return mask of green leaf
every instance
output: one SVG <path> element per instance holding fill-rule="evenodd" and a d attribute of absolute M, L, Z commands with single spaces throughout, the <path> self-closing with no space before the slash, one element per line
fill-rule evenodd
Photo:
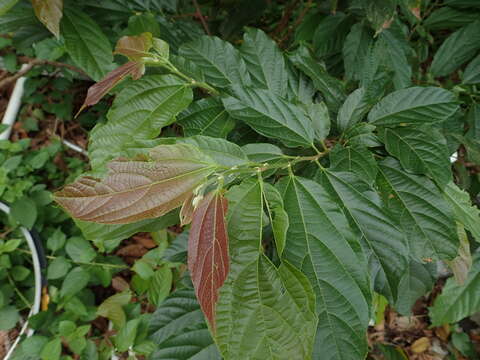
<path fill-rule="evenodd" d="M 373 107 L 369 114 L 368 119 L 373 125 L 393 126 L 407 124 L 422 124 L 442 121 L 448 118 L 454 114 L 458 107 L 454 93 L 441 88 L 431 87 L 410 87 L 410 88 L 398 90 L 389 94 Z"/>
<path fill-rule="evenodd" d="M 15 327 L 17 323 L 20 319 L 20 316 L 15 306 L 5 306 L 1 308 L 0 309 L 0 330 L 4 331 L 9 330 Z"/>
<path fill-rule="evenodd" d="M 343 132 L 350 128 L 357 123 L 361 121 L 368 112 L 373 104 L 367 101 L 364 88 L 359 88 L 350 94 L 340 108 L 338 114 L 336 123 L 339 130 Z"/>
<path fill-rule="evenodd" d="M 214 138 L 206 136 L 199 135 L 191 137 L 177 140 L 178 143 L 184 143 L 193 145 L 197 147 L 206 155 L 210 156 L 217 164 L 229 167 L 245 164 L 248 160 L 248 159 L 241 147 L 232 142 L 219 138 Z"/>
<path fill-rule="evenodd" d="M 282 150 L 278 147 L 272 144 L 266 143 L 256 143 L 252 144 L 243 145 L 242 149 L 249 159 L 254 162 L 263 163 L 272 161 L 280 159 L 284 157 Z"/>
<path fill-rule="evenodd" d="M 288 227 L 289 227 L 289 220 L 288 215 L 284 207 L 283 200 L 281 195 L 276 188 L 266 182 L 264 185 L 264 191 L 265 201 L 270 221 L 272 228 L 278 255 L 281 256 L 285 247 Z"/>
<path fill-rule="evenodd" d="M 59 360 L 61 355 L 62 347 L 61 340 L 59 337 L 54 338 L 54 339 L 49 341 L 43 348 L 40 355 L 42 360 Z"/>
<path fill-rule="evenodd" d="M 97 315 L 105 317 L 112 321 L 112 322 L 117 329 L 121 329 L 124 325 L 126 321 L 126 316 L 124 311 L 122 307 L 126 305 L 130 302 L 131 298 L 131 293 L 128 291 L 124 291 L 124 292 L 113 295 L 103 301 L 99 306 L 97 310 Z"/>
<path fill-rule="evenodd" d="M 88 241 L 81 237 L 71 237 L 67 242 L 65 249 L 70 258 L 74 261 L 88 263 L 96 257 L 96 252 Z"/>
<path fill-rule="evenodd" d="M 367 147 L 374 147 L 382 145 L 378 138 L 373 132 L 377 128 L 369 123 L 361 122 L 354 125 L 345 132 L 342 136 L 345 140 L 346 145 L 354 146 Z"/>
<path fill-rule="evenodd" d="M 369 49 L 373 41 L 373 36 L 366 27 L 359 23 L 357 23 L 351 27 L 351 29 L 345 40 L 343 47 L 343 59 L 345 70 L 345 75 L 348 80 L 360 80 L 362 68 Z"/>
<path fill-rule="evenodd" d="M 472 235 L 476 241 L 480 242 L 480 210 L 476 206 L 472 204 L 469 193 L 462 191 L 455 183 L 451 182 L 444 188 L 443 193 L 444 197 L 451 207 L 453 211 L 455 219 L 463 225 Z"/>
<path fill-rule="evenodd" d="M 88 271 L 81 267 L 76 267 L 69 272 L 63 281 L 62 286 L 60 292 L 60 296 L 65 297 L 71 297 L 86 287 L 90 279 L 90 275 Z"/>
<path fill-rule="evenodd" d="M 216 37 L 203 36 L 192 42 L 184 44 L 179 48 L 179 55 L 193 62 L 203 73 L 207 82 L 213 86 L 224 87 L 235 84 L 240 84 L 248 86 L 252 83 L 245 63 L 241 57 L 239 51 L 232 46 L 231 44 Z"/>
<path fill-rule="evenodd" d="M 64 38 L 67 51 L 74 62 L 83 70 L 96 81 L 101 80 L 111 68 L 113 60 L 112 49 L 109 41 L 96 22 L 77 8 L 75 10 L 71 9 L 65 9 L 62 20 L 61 27 L 61 32 Z"/>
<path fill-rule="evenodd" d="M 471 59 L 480 48 L 480 21 L 475 21 L 463 27 L 452 34 L 445 40 L 435 54 L 429 71 L 436 77 L 448 75 L 457 69 L 467 61 Z"/>
<path fill-rule="evenodd" d="M 262 135 L 279 140 L 287 146 L 291 147 L 302 146 L 311 146 L 313 141 L 313 128 L 311 122 L 306 116 L 301 108 L 289 102 L 266 90 L 240 87 L 236 86 L 232 88 L 235 97 L 227 97 L 222 99 L 225 107 L 231 116 L 244 122 L 256 131 Z"/>
<path fill-rule="evenodd" d="M 472 11 L 463 11 L 449 7 L 445 6 L 446 7 L 441 7 L 433 11 L 423 23 L 426 28 L 431 31 L 438 30 L 446 30 L 455 29 L 469 24 L 478 19 L 480 13 Z"/>
<path fill-rule="evenodd" d="M 47 279 L 52 280 L 61 278 L 65 276 L 70 268 L 71 268 L 72 264 L 63 257 L 58 257 L 53 260 L 52 260 L 48 266 L 47 275 Z"/>
<path fill-rule="evenodd" d="M 343 84 L 338 80 L 330 76 L 322 65 L 313 58 L 306 47 L 302 46 L 289 58 L 297 68 L 311 78 L 316 89 L 320 91 L 324 99 L 327 106 L 332 113 L 337 113 L 341 105 L 345 100 L 346 96 Z"/>
<path fill-rule="evenodd" d="M 0 3 L 0 16 L 2 16 L 6 14 L 18 1 L 19 0 L 2 0 Z"/>
<path fill-rule="evenodd" d="M 324 58 L 339 53 L 342 49 L 343 42 L 348 33 L 351 23 L 350 18 L 340 11 L 336 13 L 320 19 L 313 35 L 312 42 L 314 54 L 319 58 Z"/>
<path fill-rule="evenodd" d="M 66 236 L 62 231 L 60 228 L 56 228 L 54 232 L 48 237 L 47 242 L 47 248 L 53 251 L 54 252 L 62 248 L 64 245 L 66 241 Z"/>
<path fill-rule="evenodd" d="M 349 228 L 347 220 L 341 209 L 322 186 L 312 181 L 298 177 L 285 178 L 280 186 L 283 192 L 285 208 L 288 214 L 290 224 L 287 234 L 287 241 L 283 257 L 306 274 L 315 290 L 319 320 L 313 358 L 337 359 L 359 359 L 366 356 L 367 345 L 364 333 L 368 325 L 369 317 L 370 289 L 366 266 L 359 261 L 356 252 L 361 246 Z"/>
<path fill-rule="evenodd" d="M 25 267 L 20 265 L 16 265 L 16 266 L 9 270 L 10 274 L 14 280 L 19 282 L 25 280 L 31 272 L 28 268 Z"/>
<path fill-rule="evenodd" d="M 206 325 L 203 314 L 196 299 L 193 289 L 183 289 L 176 291 L 169 296 L 156 311 L 152 316 L 150 323 L 151 339 L 158 345 L 158 349 L 149 357 L 153 360 L 185 360 L 189 359 L 202 360 L 220 360 L 221 358 Z"/>
<path fill-rule="evenodd" d="M 32 0 L 32 4 L 36 15 L 39 20 L 46 26 L 49 31 L 59 38 L 60 34 L 60 21 L 62 17 L 63 4 L 63 0 L 51 0 L 47 1 L 39 0 Z"/>
<path fill-rule="evenodd" d="M 285 97 L 287 92 L 288 80 L 288 73 L 284 57 L 281 51 L 275 42 L 270 38 L 260 29 L 246 28 L 244 36 L 244 40 L 240 50 L 242 57 L 247 65 L 247 69 L 251 76 L 252 80 L 253 86 L 269 90 L 277 95 L 281 97 Z"/>
<path fill-rule="evenodd" d="M 18 248 L 22 241 L 19 239 L 9 239 L 11 240 L 7 240 L 4 244 L 1 245 L 0 250 L 3 253 L 7 253 L 15 251 Z"/>
<path fill-rule="evenodd" d="M 225 360 L 236 359 L 240 353 L 245 358 L 260 358 L 264 359 L 293 358 L 311 359 L 311 350 L 317 321 L 314 312 L 315 300 L 312 289 L 304 274 L 285 262 L 278 270 L 266 256 L 259 252 L 263 225 L 263 206 L 262 183 L 255 181 L 247 181 L 236 187 L 230 189 L 227 195 L 230 205 L 228 217 L 231 264 L 230 274 L 220 292 L 220 297 L 217 304 L 216 341 Z"/>
<path fill-rule="evenodd" d="M 323 141 L 330 133 L 331 123 L 329 114 L 328 109 L 324 103 L 320 102 L 321 103 L 311 103 L 304 105 L 305 112 L 307 116 L 311 119 L 313 128 L 315 133 L 315 140 Z"/>
<path fill-rule="evenodd" d="M 235 125 L 235 121 L 230 117 L 220 101 L 214 97 L 211 97 L 199 100 L 190 105 L 190 106 L 179 115 L 177 121 L 183 128 L 185 136 L 202 135 L 213 137 L 225 138 Z"/>
<path fill-rule="evenodd" d="M 34 201 L 26 197 L 22 197 L 14 202 L 11 206 L 10 211 L 10 215 L 19 223 L 28 229 L 32 229 L 33 225 L 34 225 L 37 218 L 37 209 L 36 205 Z"/>
<path fill-rule="evenodd" d="M 476 84 L 480 83 L 480 54 L 479 54 L 468 64 L 463 74 L 462 81 L 463 84 Z"/>
<path fill-rule="evenodd" d="M 140 321 L 140 319 L 136 318 L 138 319 L 133 319 L 126 322 L 126 323 L 120 330 L 115 337 L 116 348 L 119 352 L 123 352 L 127 351 L 130 347 L 134 345 L 135 340 Z"/>
<path fill-rule="evenodd" d="M 442 198 L 441 193 L 432 181 L 425 177 L 409 174 L 404 171 L 397 160 L 388 158 L 380 163 L 378 184 L 383 193 L 386 204 L 398 220 L 404 231 L 408 240 L 410 248 L 410 255 L 419 261 L 444 260 L 451 260 L 456 256 L 459 245 L 459 241 L 453 216 L 449 206 Z"/>
<path fill-rule="evenodd" d="M 397 158 L 406 170 L 415 174 L 424 174 L 428 176 L 443 188 L 452 178 L 451 168 L 445 138 L 435 129 L 427 127 L 407 127 L 388 128 L 384 129 L 383 136 L 386 148 L 389 153 Z"/>
<path fill-rule="evenodd" d="M 408 255 L 405 236 L 388 211 L 381 206 L 372 189 L 352 173 L 344 172 L 336 172 L 323 169 L 320 173 L 320 181 L 325 187 L 344 208 L 345 213 L 351 218 L 351 224 L 362 239 L 362 244 L 373 270 L 376 291 L 383 295 L 392 303 L 397 297 L 400 280 L 408 265 Z"/>
<path fill-rule="evenodd" d="M 151 280 L 150 286 L 148 292 L 148 298 L 150 303 L 157 306 L 162 303 L 169 294 L 172 287 L 172 272 L 170 268 L 163 266 L 155 272 Z"/>
<path fill-rule="evenodd" d="M 476 256 L 465 283 L 460 286 L 453 277 L 448 279 L 441 293 L 435 300 L 434 304 L 430 309 L 429 313 L 433 326 L 439 326 L 446 324 L 456 323 L 464 318 L 477 312 L 480 307 L 480 298 L 479 294 L 480 284 L 480 257 Z"/>
<path fill-rule="evenodd" d="M 385 25 L 392 21 L 392 20 L 396 12 L 397 1 L 393 0 L 387 0 L 380 2 L 373 0 L 367 0 L 362 3 L 364 9 L 366 13 L 366 18 L 368 19 L 376 33 L 377 34 L 381 32 Z"/>
<path fill-rule="evenodd" d="M 350 146 L 344 147 L 337 145 L 331 150 L 330 155 L 331 169 L 337 171 L 348 171 L 356 174 L 362 179 L 372 185 L 376 178 L 378 168 L 373 155 L 366 147 L 358 146 Z"/>
<path fill-rule="evenodd" d="M 122 90 L 116 97 L 112 107 L 107 114 L 108 123 L 97 125 L 90 134 L 89 157 L 93 170 L 101 170 L 105 162 L 115 157 L 121 156 L 126 143 L 135 140 L 152 139 L 158 136 L 162 128 L 173 122 L 177 114 L 188 106 L 192 99 L 192 92 L 189 85 L 175 76 L 169 75 L 152 75 L 141 79 L 134 82 Z"/>

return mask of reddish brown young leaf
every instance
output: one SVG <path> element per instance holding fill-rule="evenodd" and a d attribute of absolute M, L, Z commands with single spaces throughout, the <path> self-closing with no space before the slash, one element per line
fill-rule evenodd
<path fill-rule="evenodd" d="M 189 237 L 188 248 L 188 265 L 197 298 L 203 311 L 211 326 L 212 331 L 215 331 L 215 308 L 218 297 L 218 291 L 223 284 L 228 274 L 229 269 L 228 238 L 227 230 L 225 220 L 225 216 L 227 209 L 227 200 L 217 192 L 211 192 L 202 200 L 194 211 Z"/>
<path fill-rule="evenodd" d="M 60 23 L 62 16 L 63 4 L 63 0 L 32 0 L 33 9 L 37 18 L 46 26 L 48 30 L 52 33 L 58 38 L 60 34 Z"/>
<path fill-rule="evenodd" d="M 108 163 L 109 171 L 108 175 L 102 180 L 90 177 L 84 177 L 69 185 L 55 194 L 55 200 L 74 217 L 86 221 L 111 224 L 122 224 L 161 216 L 169 211 L 178 207 L 189 197 L 194 189 L 205 181 L 208 176 L 213 172 L 216 166 L 211 159 L 200 153 L 197 148 L 184 144 L 161 145 L 151 150 L 152 161 L 139 161 L 117 160 Z"/>
<path fill-rule="evenodd" d="M 153 39 L 151 33 L 145 32 L 138 36 L 125 36 L 119 39 L 117 42 L 114 53 L 123 55 L 127 57 L 133 61 L 140 61 L 142 57 L 149 56 L 148 52 L 151 48 L 153 44 Z"/>
<path fill-rule="evenodd" d="M 143 74 L 146 67 L 141 63 L 130 61 L 123 65 L 108 73 L 102 80 L 91 86 L 88 90 L 86 98 L 84 102 L 79 110 L 76 115 L 77 116 L 82 112 L 84 108 L 94 105 L 115 86 L 121 81 L 130 75 L 135 80 L 139 79 Z"/>

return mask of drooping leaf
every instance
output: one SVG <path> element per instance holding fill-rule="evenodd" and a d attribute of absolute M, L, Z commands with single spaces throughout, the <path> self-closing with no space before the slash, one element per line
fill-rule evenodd
<path fill-rule="evenodd" d="M 467 61 L 473 57 L 480 48 L 480 21 L 477 20 L 463 27 L 452 34 L 445 40 L 435 54 L 430 69 L 431 73 L 436 77 L 448 75 L 457 69 Z"/>
<path fill-rule="evenodd" d="M 458 250 L 458 255 L 452 260 L 446 262 L 451 269 L 456 280 L 458 284 L 463 285 L 465 282 L 469 271 L 472 265 L 472 257 L 470 249 L 470 243 L 467 234 L 463 225 L 457 222 L 457 231 L 460 242 Z"/>
<path fill-rule="evenodd" d="M 215 312 L 219 289 L 223 284 L 229 272 L 228 237 L 225 221 L 225 216 L 227 209 L 227 201 L 219 192 L 212 191 L 203 198 L 193 212 L 192 223 L 189 235 L 188 254 L 188 265 L 197 298 L 204 313 L 212 329 L 214 333 L 216 328 L 215 317 Z"/>
<path fill-rule="evenodd" d="M 405 235 L 387 210 L 380 206 L 380 199 L 375 199 L 374 194 L 367 185 L 352 173 L 344 172 L 336 172 L 323 169 L 320 173 L 320 181 L 330 193 L 334 195 L 335 199 L 341 203 L 347 213 L 351 218 L 356 231 L 361 235 L 369 261 L 375 269 L 375 285 L 376 291 L 383 295 L 393 303 L 397 297 L 399 284 L 408 264 L 408 255 Z"/>
<path fill-rule="evenodd" d="M 405 126 L 407 127 L 385 128 L 383 132 L 383 136 L 386 148 L 389 153 L 397 158 L 405 169 L 415 174 L 425 174 L 435 181 L 439 186 L 443 187 L 450 181 L 452 176 L 445 138 L 435 129 L 427 127 L 415 127 Z"/>
<path fill-rule="evenodd" d="M 441 193 L 432 181 L 425 177 L 409 174 L 403 170 L 398 161 L 392 158 L 387 158 L 379 164 L 379 179 L 378 183 L 383 193 L 388 208 L 394 213 L 405 233 L 409 243 L 411 256 L 422 262 L 434 260 L 452 260 L 457 254 L 459 242 L 453 215 L 448 205 L 442 198 Z"/>
<path fill-rule="evenodd" d="M 373 40 L 373 34 L 371 34 L 366 27 L 359 23 L 352 26 L 350 32 L 345 39 L 343 50 L 343 59 L 345 70 L 345 75 L 348 80 L 358 80 L 360 79 L 363 66 L 369 48 Z"/>
<path fill-rule="evenodd" d="M 265 182 L 264 189 L 265 203 L 272 228 L 276 246 L 277 253 L 281 256 L 285 247 L 286 241 L 287 231 L 289 226 L 289 222 L 288 215 L 284 207 L 283 200 L 281 195 L 275 187 Z"/>
<path fill-rule="evenodd" d="M 121 329 L 124 325 L 126 321 L 126 314 L 122 307 L 126 305 L 130 302 L 132 295 L 129 291 L 125 291 L 111 296 L 104 300 L 99 306 L 97 310 L 97 315 L 105 317 L 109 319 L 114 325 L 117 329 Z"/>
<path fill-rule="evenodd" d="M 63 4 L 63 0 L 51 0 L 47 1 L 43 0 L 32 0 L 33 8 L 38 19 L 46 26 L 49 31 L 59 38 L 60 34 L 60 23 L 62 16 Z"/>
<path fill-rule="evenodd" d="M 286 210 L 289 216 L 290 225 L 288 230 L 284 258 L 299 268 L 306 274 L 315 290 L 317 301 L 317 312 L 319 320 L 313 358 L 338 359 L 359 359 L 365 357 L 367 350 L 367 344 L 363 334 L 368 324 L 369 317 L 370 289 L 367 277 L 366 264 L 359 261 L 354 248 L 359 249 L 360 245 L 349 228 L 348 222 L 341 209 L 322 186 L 310 180 L 297 177 L 291 177 L 281 184 Z"/>
<path fill-rule="evenodd" d="M 189 60 L 195 63 L 197 67 L 201 70 L 204 75 L 207 82 L 214 86 L 225 87 L 234 84 L 241 84 L 247 86 L 251 84 L 250 76 L 247 70 L 246 65 L 239 53 L 231 44 L 216 37 L 203 36 L 196 40 L 182 45 L 179 50 L 179 54 Z"/>
<path fill-rule="evenodd" d="M 462 83 L 467 84 L 476 84 L 480 83 L 480 54 L 479 54 L 469 63 L 465 69 L 465 71 L 463 74 Z"/>
<path fill-rule="evenodd" d="M 61 32 L 65 40 L 65 46 L 69 55 L 77 65 L 96 81 L 100 81 L 105 76 L 113 62 L 112 50 L 109 41 L 96 22 L 93 21 L 89 16 L 78 9 L 65 9 L 62 20 L 61 27 Z"/>
<path fill-rule="evenodd" d="M 448 324 L 457 322 L 477 312 L 480 308 L 480 298 L 479 294 L 480 284 L 480 257 L 476 255 L 466 281 L 463 285 L 459 285 L 454 278 L 449 278 L 441 293 L 436 299 L 429 313 L 433 326 L 439 326 L 443 324 Z"/>
<path fill-rule="evenodd" d="M 152 333 L 151 338 L 159 347 L 149 356 L 153 360 L 220 360 L 221 358 L 216 346 L 208 330 L 203 314 L 197 301 L 193 289 L 188 288 L 173 292 L 161 305 L 152 316 L 149 326 Z"/>
<path fill-rule="evenodd" d="M 97 125 L 90 134 L 89 157 L 93 170 L 101 170 L 106 161 L 122 155 L 122 151 L 126 143 L 133 140 L 153 139 L 160 134 L 161 128 L 171 123 L 176 115 L 190 103 L 193 97 L 192 92 L 188 84 L 172 75 L 151 75 L 134 82 L 121 91 L 117 96 L 107 116 L 109 122 Z"/>
<path fill-rule="evenodd" d="M 331 150 L 330 155 L 331 169 L 337 171 L 346 171 L 354 173 L 370 184 L 374 182 L 376 178 L 378 168 L 372 153 L 365 147 L 361 146 L 350 146 L 344 147 L 340 146 L 336 146 Z"/>
<path fill-rule="evenodd" d="M 96 104 L 112 89 L 119 83 L 127 77 L 130 76 L 135 80 L 139 79 L 143 74 L 145 70 L 145 65 L 130 61 L 110 72 L 101 80 L 89 88 L 84 102 L 77 113 L 77 115 L 85 108 Z"/>
<path fill-rule="evenodd" d="M 253 85 L 256 87 L 267 89 L 282 97 L 286 96 L 288 81 L 288 74 L 284 57 L 282 53 L 275 42 L 271 39 L 260 29 L 247 28 L 244 35 L 244 41 L 240 49 L 241 54 L 247 65 L 247 69 L 251 76 Z"/>
<path fill-rule="evenodd" d="M 365 93 L 365 89 L 359 88 L 350 94 L 340 108 L 338 114 L 336 123 L 339 130 L 343 132 L 357 123 L 360 122 L 370 109 L 372 105 L 366 98 Z"/>
<path fill-rule="evenodd" d="M 236 86 L 232 88 L 234 96 L 222 99 L 226 109 L 231 116 L 246 123 L 257 132 L 264 136 L 280 140 L 287 146 L 293 147 L 300 146 L 311 146 L 313 139 L 313 130 L 311 122 L 306 116 L 301 108 L 266 90 Z"/>
<path fill-rule="evenodd" d="M 151 150 L 150 155 L 152 161 L 135 161 L 121 160 L 113 161 L 108 164 L 109 172 L 105 179 L 101 180 L 89 177 L 84 177 L 69 185 L 55 194 L 55 200 L 75 217 L 81 220 L 110 224 L 118 224 L 158 217 L 181 205 L 196 187 L 204 182 L 206 177 L 212 173 L 216 166 L 213 161 L 194 147 L 184 144 L 161 145 Z"/>
<path fill-rule="evenodd" d="M 459 222 L 472 234 L 476 241 L 480 242 L 480 210 L 476 206 L 472 205 L 469 194 L 463 191 L 456 185 L 452 181 L 444 188 L 443 193 L 446 200 L 450 205 L 453 211 L 455 219 Z"/>
<path fill-rule="evenodd" d="M 217 304 L 217 324 L 216 341 L 225 360 L 233 360 L 241 356 L 246 359 L 251 358 L 271 359 L 280 358 L 294 358 L 311 359 L 311 352 L 317 319 L 314 314 L 315 300 L 312 289 L 305 276 L 291 265 L 284 263 L 277 269 L 261 251 L 261 237 L 264 217 L 263 212 L 264 205 L 261 182 L 253 180 L 248 180 L 230 190 L 227 194 L 230 206 L 228 213 L 228 228 L 230 243 L 231 269 L 230 274 L 220 292 L 220 298 Z"/>
<path fill-rule="evenodd" d="M 209 98 L 199 100 L 193 103 L 178 116 L 177 122 L 183 127 L 185 136 L 201 135 L 225 138 L 235 125 L 235 121 L 229 115 L 220 101 L 214 97 L 207 97 Z"/>
<path fill-rule="evenodd" d="M 308 49 L 302 46 L 289 58 L 297 68 L 311 78 L 316 89 L 320 91 L 325 100 L 325 102 L 331 112 L 336 113 L 344 101 L 346 97 L 345 91 L 342 83 L 328 74 L 324 67 L 310 55 Z"/>
<path fill-rule="evenodd" d="M 407 124 L 422 124 L 442 121 L 450 117 L 456 111 L 458 106 L 454 94 L 442 88 L 430 87 L 410 87 L 410 88 L 398 90 L 388 95 L 375 105 L 369 114 L 368 119 L 373 125 L 393 126 Z"/>

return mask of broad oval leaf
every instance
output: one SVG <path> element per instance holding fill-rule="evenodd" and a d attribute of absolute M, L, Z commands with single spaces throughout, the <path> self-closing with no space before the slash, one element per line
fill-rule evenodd
<path fill-rule="evenodd" d="M 217 192 L 213 191 L 208 194 L 200 202 L 193 212 L 191 229 L 189 234 L 188 255 L 188 266 L 197 297 L 203 312 L 209 322 L 214 333 L 215 331 L 215 311 L 219 289 L 223 284 L 228 274 L 229 268 L 228 241 L 228 236 L 225 221 L 225 216 L 227 209 L 227 200 Z"/>
<path fill-rule="evenodd" d="M 267 89 L 282 97 L 286 97 L 288 82 L 288 74 L 284 57 L 282 53 L 275 42 L 271 39 L 260 29 L 246 28 L 244 36 L 244 40 L 240 49 L 241 54 L 247 65 L 247 71 L 251 74 L 253 86 L 257 87 Z"/>
<path fill-rule="evenodd" d="M 149 327 L 152 334 L 151 339 L 159 346 L 150 356 L 151 360 L 221 360 L 220 355 L 207 327 L 202 312 L 198 303 L 193 289 L 188 288 L 175 291 L 157 308 L 150 321 Z"/>
<path fill-rule="evenodd" d="M 436 129 L 425 127 L 410 127 L 385 128 L 383 132 L 383 136 L 386 148 L 389 153 L 398 159 L 405 169 L 415 174 L 423 174 L 427 175 L 443 188 L 452 178 L 451 167 L 445 138 Z"/>
<path fill-rule="evenodd" d="M 379 179 L 378 184 L 382 190 L 388 207 L 399 221 L 408 239 L 410 248 L 410 254 L 419 261 L 444 260 L 452 260 L 457 254 L 459 242 L 453 215 L 448 205 L 442 198 L 441 193 L 432 181 L 425 177 L 410 174 L 406 173 L 395 159 L 388 158 L 380 163 Z"/>
<path fill-rule="evenodd" d="M 115 157 L 122 156 L 125 145 L 130 141 L 152 139 L 159 135 L 161 128 L 171 123 L 176 115 L 186 107 L 192 100 L 193 94 L 188 84 L 173 75 L 155 75 L 146 77 L 134 82 L 122 90 L 117 96 L 107 115 L 108 123 L 97 125 L 90 134 L 89 155 L 93 170 L 100 170 L 105 162 Z"/>
<path fill-rule="evenodd" d="M 216 37 L 203 36 L 196 40 L 182 45 L 179 50 L 179 54 L 183 57 L 193 62 L 203 73 L 207 82 L 214 86 L 225 87 L 234 84 L 242 84 L 247 86 L 251 84 L 250 76 L 247 70 L 246 65 L 240 55 L 239 51 L 229 43 Z"/>
<path fill-rule="evenodd" d="M 480 296 L 478 296 L 478 291 L 480 287 L 480 256 L 477 255 L 474 259 L 473 264 L 469 272 L 467 279 L 463 285 L 459 285 L 453 277 L 448 279 L 440 295 L 436 299 L 429 313 L 433 326 L 440 326 L 444 324 L 456 323 L 464 318 L 477 312 L 480 308 Z"/>
<path fill-rule="evenodd" d="M 112 49 L 109 41 L 98 25 L 88 15 L 76 8 L 74 12 L 70 9 L 65 9 L 61 25 L 61 31 L 64 38 L 67 51 L 75 63 L 96 81 L 100 81 L 110 69 L 113 61 Z"/>
<path fill-rule="evenodd" d="M 377 165 L 373 155 L 365 146 L 350 146 L 344 147 L 336 145 L 331 151 L 330 154 L 331 169 L 337 171 L 348 171 L 354 173 L 367 182 L 371 184 L 375 181 L 377 173 Z"/>
<path fill-rule="evenodd" d="M 442 44 L 435 54 L 430 70 L 434 76 L 447 76 L 473 57 L 480 48 L 480 21 L 478 20 L 463 27 L 449 36 Z"/>
<path fill-rule="evenodd" d="M 338 114 L 336 123 L 339 130 L 343 132 L 350 128 L 357 123 L 361 121 L 368 112 L 372 105 L 371 103 L 367 101 L 364 88 L 359 88 L 350 94 L 340 108 Z"/>
<path fill-rule="evenodd" d="M 317 312 L 319 320 L 313 358 L 327 359 L 359 359 L 365 357 L 367 350 L 367 344 L 364 335 L 369 319 L 370 288 L 367 276 L 366 264 L 360 262 L 354 249 L 358 250 L 361 246 L 350 229 L 346 218 L 341 209 L 322 186 L 310 180 L 297 177 L 290 177 L 281 184 L 286 209 L 290 223 L 287 234 L 287 241 L 283 257 L 296 266 L 307 275 L 315 291 L 317 300 Z"/>
<path fill-rule="evenodd" d="M 209 98 L 199 100 L 193 103 L 178 116 L 177 122 L 183 127 L 185 136 L 202 135 L 216 137 L 225 138 L 235 125 L 235 121 L 229 115 L 220 101 L 214 97 L 207 97 Z"/>
<path fill-rule="evenodd" d="M 407 124 L 420 124 L 443 121 L 452 115 L 458 108 L 455 95 L 449 91 L 441 88 L 431 87 L 411 87 L 393 92 L 386 96 L 378 103 L 373 108 L 369 113 L 368 120 L 375 125 L 392 126 Z"/>
<path fill-rule="evenodd" d="M 150 218 L 158 217 L 181 205 L 196 187 L 204 182 L 207 176 L 211 174 L 216 167 L 214 162 L 194 147 L 183 144 L 161 145 L 151 150 L 150 154 L 152 161 L 138 161 L 118 160 L 108 163 L 109 172 L 103 180 L 87 177 L 81 178 L 55 194 L 55 200 L 76 218 L 82 220 L 110 224 L 120 224 Z"/>
<path fill-rule="evenodd" d="M 256 131 L 262 135 L 279 140 L 287 146 L 293 147 L 300 146 L 311 146 L 313 142 L 313 128 L 311 122 L 306 116 L 301 108 L 266 90 L 236 86 L 232 88 L 234 96 L 223 98 L 223 104 L 231 116 L 244 122 Z"/>

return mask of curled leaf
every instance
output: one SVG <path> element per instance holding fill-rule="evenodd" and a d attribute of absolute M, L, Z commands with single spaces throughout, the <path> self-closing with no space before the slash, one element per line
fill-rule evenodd
<path fill-rule="evenodd" d="M 133 61 L 140 61 L 142 57 L 149 56 L 148 50 L 149 51 L 153 45 L 152 33 L 146 32 L 140 35 L 136 36 L 124 36 L 118 40 L 115 49 L 114 53 L 123 55 L 127 57 Z"/>
<path fill-rule="evenodd" d="M 191 195 L 192 191 L 212 173 L 216 166 L 214 162 L 194 147 L 186 144 L 161 145 L 153 149 L 150 154 L 151 161 L 132 161 L 119 159 L 108 163 L 109 172 L 103 180 L 90 177 L 83 177 L 55 194 L 55 200 L 75 218 L 86 221 L 111 224 L 122 224 L 161 216 L 169 211 L 178 207 Z"/>
<path fill-rule="evenodd" d="M 225 221 L 225 216 L 227 209 L 227 199 L 222 196 L 217 192 L 211 192 L 202 200 L 194 211 L 189 238 L 188 251 L 188 265 L 191 275 L 197 298 L 204 314 L 209 322 L 213 331 L 215 331 L 215 309 L 218 298 L 218 291 L 223 284 L 229 272 L 228 237 Z"/>
<path fill-rule="evenodd" d="M 76 115 L 80 114 L 86 107 L 95 105 L 104 96 L 121 81 L 130 75 L 135 80 L 139 79 L 144 74 L 145 66 L 139 62 L 130 61 L 110 72 L 100 81 L 90 87 L 88 90 L 86 98 Z"/>

